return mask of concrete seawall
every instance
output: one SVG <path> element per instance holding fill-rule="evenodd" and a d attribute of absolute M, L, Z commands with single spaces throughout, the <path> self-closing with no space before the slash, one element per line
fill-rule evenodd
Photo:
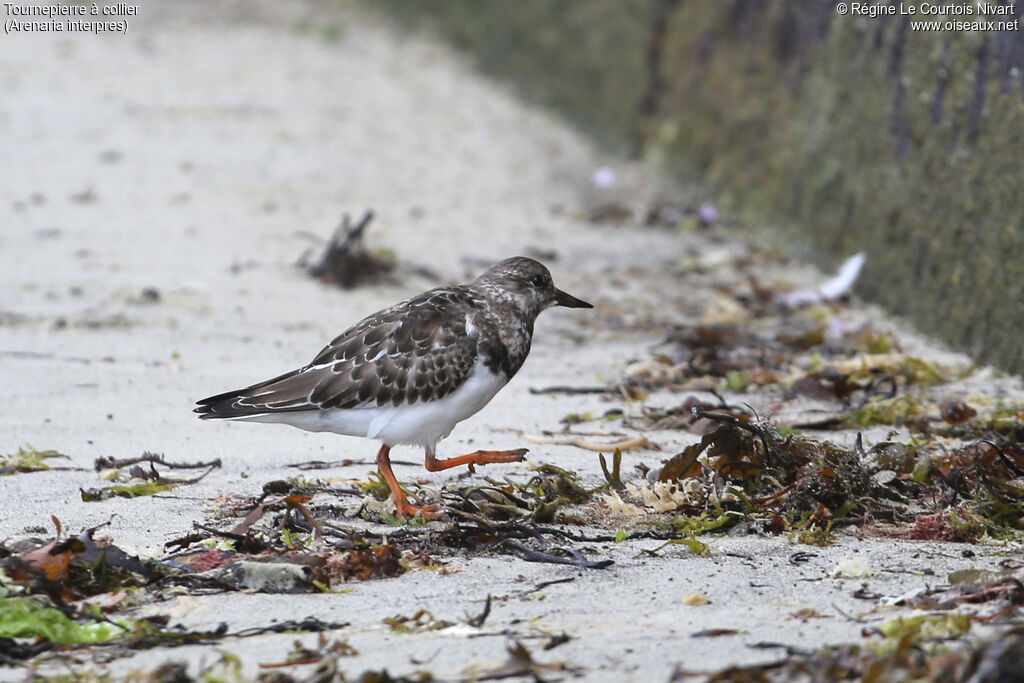
<path fill-rule="evenodd" d="M 526 95 L 557 110 L 612 149 L 643 156 L 685 180 L 702 182 L 716 193 L 723 205 L 758 225 L 770 224 L 813 249 L 825 266 L 854 251 L 868 251 L 868 267 L 858 291 L 984 361 L 1018 372 L 1024 369 L 1024 258 L 1024 33 L 1020 28 L 1023 4 L 958 4 L 956 16 L 942 3 L 902 3 L 918 13 L 900 15 L 900 4 L 866 11 L 864 3 L 847 3 L 847 15 L 837 14 L 836 4 L 772 0 L 764 2 L 683 2 L 676 0 L 484 3 L 464 1 L 406 3 L 387 1 L 379 4 L 411 25 L 427 25 L 472 54 L 483 71 L 515 81 Z"/>

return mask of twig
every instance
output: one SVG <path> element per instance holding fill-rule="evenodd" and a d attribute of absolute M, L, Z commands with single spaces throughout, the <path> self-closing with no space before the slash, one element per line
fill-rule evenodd
<path fill-rule="evenodd" d="M 119 459 L 111 457 L 101 457 L 96 459 L 94 466 L 97 471 L 105 469 L 116 469 L 144 462 L 156 463 L 172 469 L 186 469 L 215 468 L 223 466 L 219 458 L 208 462 L 186 463 L 177 463 L 165 461 L 165 455 L 148 452 L 144 452 L 141 456 L 133 458 Z"/>
<path fill-rule="evenodd" d="M 612 386 L 587 386 L 575 387 L 564 385 L 555 385 L 553 386 L 538 388 L 529 387 L 529 392 L 536 395 L 541 394 L 559 393 L 574 394 L 596 394 L 615 393 L 618 387 Z"/>
<path fill-rule="evenodd" d="M 375 463 L 364 459 L 355 460 L 346 458 L 338 461 L 311 460 L 287 465 L 288 467 L 306 470 L 312 470 L 347 467 L 354 465 L 375 465 Z M 410 461 L 398 460 L 391 459 L 391 465 L 397 465 L 418 466 L 423 464 Z"/>
<path fill-rule="evenodd" d="M 219 460 L 215 464 L 211 465 L 206 471 L 195 477 L 188 479 L 173 479 L 160 476 L 157 477 L 156 482 L 164 484 L 187 485 L 197 483 L 203 479 L 215 469 L 221 466 Z"/>
<path fill-rule="evenodd" d="M 629 449 L 648 446 L 650 443 L 646 436 L 642 436 L 611 443 L 601 443 L 592 441 L 584 437 L 560 438 L 542 436 L 524 433 L 522 437 L 527 440 L 535 443 L 549 445 L 570 445 L 593 451 L 604 452 L 624 451 Z"/>
<path fill-rule="evenodd" d="M 488 593 L 483 610 L 480 614 L 467 619 L 467 624 L 478 628 L 483 626 L 490 613 L 492 596 Z"/>
<path fill-rule="evenodd" d="M 245 534 L 242 534 L 220 530 L 213 527 L 202 524 L 198 522 L 194 522 L 193 527 L 217 536 L 237 541 L 242 541 L 246 539 Z"/>
<path fill-rule="evenodd" d="M 853 409 L 858 410 L 863 408 L 868 402 L 872 398 L 876 396 L 882 396 L 883 399 L 889 399 L 895 397 L 898 392 L 898 388 L 895 377 L 891 375 L 884 375 L 870 383 L 862 398 Z M 888 381 L 890 386 L 888 391 L 882 391 L 881 386 Z"/>
<path fill-rule="evenodd" d="M 613 564 L 612 560 L 589 561 L 580 552 L 570 548 L 556 548 L 571 555 L 571 557 L 564 557 L 533 550 L 516 541 L 506 540 L 501 542 L 502 546 L 510 548 L 519 552 L 522 560 L 529 562 L 540 562 L 575 566 L 583 568 L 591 568 L 600 569 L 605 568 Z"/>
<path fill-rule="evenodd" d="M 1024 476 L 1024 472 L 1013 463 L 1004 452 L 1004 450 L 991 441 L 986 440 L 982 440 L 978 443 L 984 443 L 991 446 L 996 452 L 999 458 L 1004 464 L 1009 469 L 1017 476 Z"/>
<path fill-rule="evenodd" d="M 541 582 L 530 589 L 519 593 L 520 596 L 524 596 L 541 590 L 549 586 L 576 581 L 575 577 L 567 577 L 565 578 L 557 579 Z"/>
<path fill-rule="evenodd" d="M 867 621 L 862 618 L 853 616 L 844 611 L 840 608 L 834 603 L 832 603 L 832 607 L 842 616 L 848 620 L 858 623 L 867 623 Z"/>
<path fill-rule="evenodd" d="M 814 650 L 772 641 L 760 641 L 746 646 L 753 649 L 784 649 L 787 656 L 795 656 L 808 657 L 812 656 L 815 652 Z M 786 664 L 785 660 L 771 663 L 759 666 L 763 670 L 769 670 L 773 668 L 777 668 Z"/>
<path fill-rule="evenodd" d="M 483 517 L 456 509 L 452 508 L 447 511 L 451 514 L 454 514 L 469 520 L 488 530 L 492 531 L 498 528 L 498 525 Z"/>
<path fill-rule="evenodd" d="M 230 633 L 225 633 L 224 636 L 239 637 L 246 637 L 269 633 L 281 633 L 294 631 L 319 632 L 336 630 L 348 626 L 350 622 L 325 622 L 315 617 L 307 617 L 299 621 L 292 620 L 261 627 L 253 627 Z"/>

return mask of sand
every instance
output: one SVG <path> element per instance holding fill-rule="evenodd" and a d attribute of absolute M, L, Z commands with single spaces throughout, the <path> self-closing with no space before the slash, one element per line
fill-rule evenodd
<path fill-rule="evenodd" d="M 366 314 L 436 283 L 404 266 L 396 282 L 343 291 L 313 282 L 295 263 L 314 244 L 304 232 L 327 237 L 343 212 L 376 211 L 369 246 L 392 249 L 403 263 L 429 267 L 445 282 L 463 281 L 508 254 L 544 252 L 559 287 L 594 303 L 658 315 L 660 297 L 678 296 L 670 272 L 682 260 L 704 252 L 700 236 L 592 225 L 573 210 L 591 200 L 593 171 L 608 162 L 573 130 L 475 73 L 460 56 L 424 37 L 409 37 L 344 3 L 200 2 L 146 2 L 125 34 L 7 34 L 0 42 L 3 181 L 0 186 L 0 384 L 0 451 L 9 453 L 26 444 L 67 454 L 69 469 L 0 478 L 0 538 L 50 534 L 52 514 L 72 531 L 99 524 L 123 548 L 149 556 L 212 514 L 211 500 L 223 494 L 256 494 L 265 482 L 295 475 L 294 462 L 351 458 L 367 463 L 317 472 L 322 477 L 362 477 L 372 469 L 375 442 L 268 425 L 202 423 L 190 411 L 196 399 L 281 373 L 306 362 L 331 337 Z M 863 583 L 889 596 L 941 581 L 950 569 L 993 566 L 1008 547 L 974 547 L 971 559 L 956 545 L 844 538 L 828 549 L 791 545 L 786 538 L 710 537 L 711 557 L 697 557 L 679 545 L 646 557 L 658 541 L 588 544 L 587 554 L 616 561 L 608 570 L 590 570 L 527 563 L 510 556 L 451 560 L 453 573 L 416 571 L 333 595 L 240 593 L 179 599 L 156 607 L 188 627 L 243 627 L 308 616 L 350 624 L 331 636 L 346 638 L 361 654 L 345 661 L 349 673 L 385 667 L 394 675 L 425 671 L 456 680 L 503 662 L 510 637 L 522 638 L 539 662 L 564 662 L 589 680 L 665 681 L 677 665 L 696 670 L 781 658 L 782 650 L 750 648 L 762 640 L 807 647 L 859 640 L 864 624 L 849 617 L 868 608 L 851 594 Z M 604 331 L 587 321 L 588 311 L 556 309 L 541 316 L 531 357 L 511 384 L 440 446 L 442 457 L 481 447 L 531 447 L 531 459 L 580 471 L 594 484 L 602 481 L 596 454 L 573 447 L 529 445 L 519 434 L 559 429 L 561 415 L 623 406 L 597 396 L 531 395 L 530 387 L 608 382 L 659 339 L 650 327 Z M 100 485 L 92 465 L 97 456 L 134 457 L 146 450 L 183 462 L 221 458 L 224 465 L 201 482 L 164 496 L 83 503 L 78 489 Z M 171 659 L 188 661 L 194 671 L 222 650 L 241 656 L 248 676 L 262 663 L 284 661 L 296 638 L 311 643 L 317 636 L 284 634 L 145 653 L 107 663 L 80 663 L 121 675 Z M 423 609 L 452 622 L 478 612 L 489 593 L 497 600 L 486 624 L 411 635 L 392 634 L 382 619 Z M 678 431 L 656 436 L 663 451 L 628 452 L 624 465 L 655 464 L 697 437 Z M 623 184 L 643 194 L 659 184 L 647 171 L 615 162 Z M 837 563 L 860 555 L 875 574 L 867 579 L 830 577 Z M 397 466 L 399 477 L 445 482 L 460 473 L 427 474 L 419 467 Z M 479 471 L 497 477 L 527 473 L 525 465 L 499 465 Z M 691 638 L 695 630 L 739 628 L 733 637 Z M 562 632 L 572 639 L 549 652 L 538 647 Z M 682 603 L 690 591 L 708 597 L 705 607 Z M 399 447 L 394 458 L 419 461 L 422 453 Z M 824 616 L 806 621 L 793 614 L 806 607 Z M 803 564 L 787 561 L 798 550 L 814 554 Z M 538 583 L 562 578 L 574 579 L 530 593 Z M 25 672 L 6 667 L 0 679 L 22 679 Z"/>

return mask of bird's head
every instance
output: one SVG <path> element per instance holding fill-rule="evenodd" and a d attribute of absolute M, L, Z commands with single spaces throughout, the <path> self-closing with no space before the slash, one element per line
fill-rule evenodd
<path fill-rule="evenodd" d="M 555 287 L 550 273 L 544 265 L 533 259 L 525 257 L 512 257 L 499 262 L 489 268 L 476 280 L 475 284 L 486 292 L 488 297 L 494 301 L 511 306 L 528 316 L 531 321 L 543 310 L 553 306 L 561 306 L 573 308 L 593 308 L 592 304 L 583 301 Z"/>

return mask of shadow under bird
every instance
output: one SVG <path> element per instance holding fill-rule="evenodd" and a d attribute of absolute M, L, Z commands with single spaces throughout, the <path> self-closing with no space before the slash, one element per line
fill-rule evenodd
<path fill-rule="evenodd" d="M 337 433 L 381 440 L 376 463 L 389 486 L 400 518 L 421 514 L 425 519 L 441 516 L 436 506 L 411 505 L 392 471 L 389 456 L 391 447 L 402 444 L 424 447 L 426 470 L 438 471 L 462 465 L 469 466 L 522 461 L 527 449 L 496 451 L 481 450 L 449 459 L 437 459 L 436 444 L 450 434 L 456 424 L 481 410 L 520 369 L 530 351 L 535 319 L 549 307 L 592 308 L 590 304 L 557 289 L 547 268 L 531 258 L 515 257 L 498 262 L 469 284 L 432 289 L 364 318 L 331 341 L 310 363 L 298 369 L 248 387 L 202 399 L 195 410 L 202 419 L 225 419 L 287 424 L 309 431 Z"/>

